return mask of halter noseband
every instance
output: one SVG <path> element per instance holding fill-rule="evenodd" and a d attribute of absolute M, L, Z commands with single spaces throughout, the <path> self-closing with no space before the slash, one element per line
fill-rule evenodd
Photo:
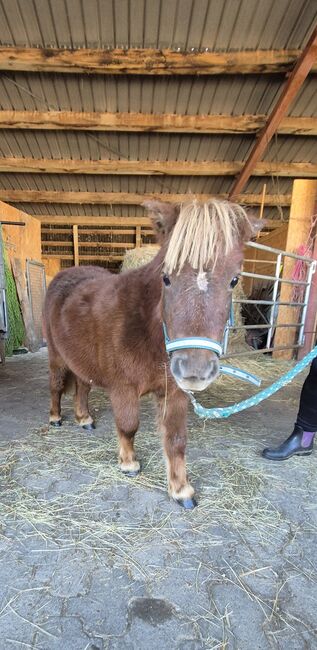
<path fill-rule="evenodd" d="M 165 343 L 166 350 L 169 354 L 177 350 L 186 349 L 206 349 L 215 352 L 219 357 L 223 351 L 222 344 L 209 338 L 201 337 L 187 337 L 170 340 L 167 331 L 166 325 L 163 321 L 163 328 Z"/>
<path fill-rule="evenodd" d="M 163 320 L 163 328 L 166 350 L 169 354 L 177 350 L 184 349 L 205 349 L 213 351 L 220 357 L 223 353 L 223 344 L 207 337 L 189 337 L 179 338 L 171 340 L 168 335 L 167 328 L 165 323 Z M 228 322 L 227 322 L 225 328 L 223 341 L 229 327 L 234 325 L 234 318 L 233 305 L 231 300 Z"/>
<path fill-rule="evenodd" d="M 220 357 L 223 352 L 223 344 L 207 337 L 184 337 L 171 340 L 168 335 L 167 328 L 165 323 L 163 320 L 163 330 L 166 350 L 169 355 L 176 350 L 187 349 L 205 349 L 215 352 Z M 224 374 L 232 376 L 251 383 L 259 387 L 262 381 L 254 375 L 241 369 L 236 367 L 220 365 L 220 371 Z M 230 326 L 234 325 L 233 306 L 231 302 L 229 317 L 225 327 L 225 334 Z M 184 391 L 190 393 L 192 391 Z"/>

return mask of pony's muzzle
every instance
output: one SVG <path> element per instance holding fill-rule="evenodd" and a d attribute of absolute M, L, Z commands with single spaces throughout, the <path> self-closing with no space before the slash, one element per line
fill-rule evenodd
<path fill-rule="evenodd" d="M 219 360 L 217 356 L 214 352 L 203 350 L 185 350 L 173 353 L 170 365 L 171 371 L 177 383 L 183 390 L 200 391 L 204 390 L 218 377 L 219 371 Z"/>

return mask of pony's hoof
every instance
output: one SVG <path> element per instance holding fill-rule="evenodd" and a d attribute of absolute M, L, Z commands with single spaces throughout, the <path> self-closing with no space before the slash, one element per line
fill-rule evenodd
<path fill-rule="evenodd" d="M 62 421 L 61 419 L 59 420 L 51 421 L 49 422 L 49 426 L 52 427 L 58 428 L 62 426 Z"/>
<path fill-rule="evenodd" d="M 141 468 L 140 464 L 138 461 L 134 461 L 130 463 L 123 463 L 120 465 L 120 469 L 122 473 L 126 476 L 130 478 L 134 478 L 138 476 L 140 474 Z"/>
<path fill-rule="evenodd" d="M 188 510 L 192 510 L 197 506 L 197 502 L 195 498 L 188 498 L 184 499 L 179 499 L 178 498 L 177 503 L 185 509 Z"/>
<path fill-rule="evenodd" d="M 95 429 L 96 428 L 94 423 L 92 423 L 94 422 L 82 425 L 82 428 L 85 430 L 91 431 Z"/>
<path fill-rule="evenodd" d="M 133 478 L 137 477 L 140 473 L 140 469 L 138 470 L 129 470 L 127 471 L 121 470 L 124 475 L 129 478 Z"/>

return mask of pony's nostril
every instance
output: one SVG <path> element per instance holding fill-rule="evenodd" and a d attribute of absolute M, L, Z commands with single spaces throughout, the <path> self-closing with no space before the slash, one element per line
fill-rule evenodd
<path fill-rule="evenodd" d="M 183 361 L 181 358 L 175 357 L 177 358 L 172 358 L 171 365 L 171 370 L 175 377 L 181 378 L 183 376 L 184 370 L 183 365 Z"/>
<path fill-rule="evenodd" d="M 208 376 L 204 378 L 208 379 L 211 379 L 215 377 L 218 373 L 219 369 L 219 365 L 217 362 L 213 362 L 215 363 L 210 364 L 208 375 Z"/>

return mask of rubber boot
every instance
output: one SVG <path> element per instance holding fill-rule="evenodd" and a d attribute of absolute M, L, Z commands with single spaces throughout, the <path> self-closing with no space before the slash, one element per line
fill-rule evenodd
<path fill-rule="evenodd" d="M 262 451 L 262 456 L 267 459 L 277 461 L 287 460 L 294 455 L 306 456 L 311 454 L 313 449 L 314 434 L 311 434 L 311 437 L 306 435 L 302 427 L 296 424 L 292 433 L 278 448 L 267 448 Z"/>

